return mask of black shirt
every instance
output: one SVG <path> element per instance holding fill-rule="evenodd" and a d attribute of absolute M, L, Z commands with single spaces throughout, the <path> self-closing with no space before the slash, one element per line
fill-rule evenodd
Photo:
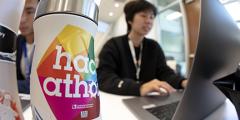
<path fill-rule="evenodd" d="M 166 65 L 165 57 L 161 48 L 158 43 L 150 39 L 144 38 L 143 42 L 142 55 L 142 59 L 140 68 L 141 68 L 139 79 L 140 83 L 136 81 L 136 68 L 133 61 L 128 42 L 128 38 L 126 34 L 125 36 L 116 37 L 109 40 L 104 46 L 101 51 L 99 55 L 99 65 L 97 69 L 97 73 L 99 84 L 100 90 L 105 91 L 111 93 L 125 95 L 135 95 L 140 96 L 140 86 L 145 83 L 153 79 L 157 79 L 166 81 L 175 88 L 181 88 L 181 82 L 184 78 L 177 76 L 171 68 Z M 135 51 L 138 52 L 138 50 Z"/>

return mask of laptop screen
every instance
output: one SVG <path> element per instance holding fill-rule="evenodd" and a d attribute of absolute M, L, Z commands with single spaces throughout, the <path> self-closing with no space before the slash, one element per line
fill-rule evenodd
<path fill-rule="evenodd" d="M 188 86 L 186 89 L 182 99 L 174 116 L 174 120 L 181 120 L 192 119 L 190 120 L 202 119 L 207 116 L 211 113 L 224 102 L 226 97 L 213 85 L 214 81 L 227 76 L 235 72 L 237 68 L 240 61 L 240 57 L 239 53 L 240 49 L 240 32 L 237 25 L 225 9 L 223 5 L 217 0 L 201 0 L 201 5 L 200 26 L 198 40 L 197 50 L 196 50 L 194 62 L 190 76 Z"/>
<path fill-rule="evenodd" d="M 223 6 L 218 0 L 201 0 L 201 9 L 200 26 L 198 40 L 198 44 L 197 49 L 195 55 L 194 62 L 190 76 L 188 85 L 184 92 L 183 96 L 180 102 L 177 106 L 177 110 L 174 112 L 173 120 L 197 120 L 205 118 L 212 113 L 217 109 L 225 102 L 226 98 L 218 89 L 217 87 L 213 85 L 214 81 L 227 76 L 234 73 L 240 61 L 240 57 L 239 53 L 240 49 L 240 32 L 236 24 L 232 19 Z M 170 105 L 175 102 L 174 101 L 176 95 L 172 94 L 167 97 L 145 97 L 135 98 L 123 100 L 123 101 L 132 111 L 140 119 L 151 119 L 155 120 L 156 118 L 146 110 L 141 109 L 139 106 L 144 106 L 153 104 L 154 107 Z M 157 105 L 156 103 L 162 103 Z"/>

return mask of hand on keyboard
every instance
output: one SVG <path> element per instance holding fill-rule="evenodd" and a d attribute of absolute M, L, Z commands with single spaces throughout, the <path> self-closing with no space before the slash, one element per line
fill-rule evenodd
<path fill-rule="evenodd" d="M 166 89 L 162 88 L 159 88 L 159 92 L 151 92 L 147 93 L 147 96 L 168 96 L 169 94 Z"/>
<path fill-rule="evenodd" d="M 174 89 L 171 85 L 170 86 L 167 82 L 158 80 L 159 79 L 154 79 L 148 82 L 143 84 L 140 88 L 140 94 L 141 96 L 145 96 L 148 95 L 149 92 L 151 95 L 151 92 L 157 92 L 161 93 L 158 95 L 168 95 L 168 93 L 171 93 L 176 91 L 176 89 Z"/>

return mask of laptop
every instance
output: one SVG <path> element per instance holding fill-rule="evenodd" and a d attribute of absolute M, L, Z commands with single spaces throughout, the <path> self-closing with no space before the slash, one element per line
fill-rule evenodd
<path fill-rule="evenodd" d="M 171 119 L 178 104 L 182 97 L 183 93 L 183 91 L 178 91 L 175 93 L 173 93 L 167 96 L 155 96 L 157 95 L 143 97 L 139 97 L 127 99 L 123 99 L 123 101 L 128 108 L 130 108 L 131 112 L 135 115 L 136 115 L 138 119 L 145 120 L 160 120 L 158 119 L 165 120 L 169 120 Z M 162 105 L 165 109 L 159 108 L 162 107 Z M 168 107 L 164 107 L 166 105 L 170 106 Z M 167 114 L 169 115 L 166 115 Z"/>
<path fill-rule="evenodd" d="M 239 63 L 240 63 L 240 57 L 239 53 L 240 49 L 240 31 L 236 23 L 232 19 L 221 3 L 217 0 L 201 0 L 201 10 L 200 25 L 197 50 L 196 51 L 193 65 L 189 79 L 188 85 L 184 92 L 177 92 L 165 97 L 156 96 L 152 97 L 140 97 L 125 99 L 123 101 L 127 107 L 131 110 L 138 119 L 147 120 L 156 120 L 160 119 L 165 120 L 199 120 L 204 119 L 218 109 L 225 102 L 226 98 L 220 91 L 213 83 L 215 81 L 235 73 Z M 162 112 L 162 109 L 167 109 L 166 112 Z M 165 114 L 162 117 L 161 114 Z"/>

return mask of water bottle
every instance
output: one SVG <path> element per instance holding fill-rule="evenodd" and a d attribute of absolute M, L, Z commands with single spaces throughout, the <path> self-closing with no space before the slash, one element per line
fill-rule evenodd
<path fill-rule="evenodd" d="M 19 120 L 23 119 L 21 107 L 20 102 L 18 95 L 17 82 L 16 71 L 16 67 L 15 63 L 16 59 L 16 40 L 21 17 L 24 6 L 25 0 L 0 0 L 0 12 L 1 10 L 0 17 L 0 120 Z"/>
<path fill-rule="evenodd" d="M 31 101 L 34 120 L 85 120 L 100 119 L 100 106 L 98 86 L 96 74 L 96 68 L 94 52 L 94 37 L 97 31 L 98 7 L 93 0 L 41 0 L 37 9 L 36 15 L 34 23 L 35 48 L 32 67 L 30 85 Z"/>

